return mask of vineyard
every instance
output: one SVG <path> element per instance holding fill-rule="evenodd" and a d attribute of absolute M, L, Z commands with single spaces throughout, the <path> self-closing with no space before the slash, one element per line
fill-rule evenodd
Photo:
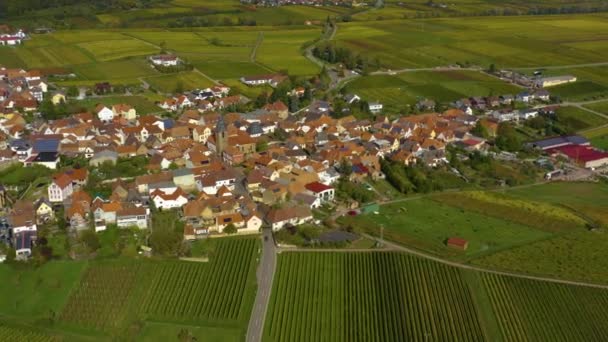
<path fill-rule="evenodd" d="M 608 337 L 608 291 L 599 289 L 550 283 L 496 275 L 483 274 L 483 282 L 489 294 L 491 303 L 497 318 L 499 327 L 505 340 L 512 341 L 605 341 Z"/>
<path fill-rule="evenodd" d="M 402 254 L 390 253 L 287 253 L 280 256 L 269 311 L 267 315 L 264 340 L 280 341 L 406 341 L 426 339 L 431 340 L 453 340 L 457 335 L 461 341 L 480 341 L 484 337 L 471 294 L 459 270 L 451 267 Z"/>
<path fill-rule="evenodd" d="M 282 253 L 278 260 L 278 267 L 265 324 L 264 341 L 494 341 L 606 341 L 608 334 L 608 291 L 596 288 L 566 285 L 463 270 L 406 254 L 383 252 L 379 253 Z"/>
<path fill-rule="evenodd" d="M 57 341 L 57 339 L 51 336 L 29 330 L 21 329 L 14 328 L 0 325 L 0 341 L 23 342 L 50 342 Z"/>
<path fill-rule="evenodd" d="M 196 324 L 218 321 L 236 327 L 247 321 L 255 293 L 255 257 L 258 245 L 257 239 L 226 239 L 218 242 L 215 253 L 209 262 L 153 261 L 127 261 L 121 260 L 97 262 L 91 265 L 70 297 L 60 316 L 62 321 L 100 330 L 109 330 L 122 327 L 132 320 L 151 318 L 156 320 L 185 321 Z"/>
<path fill-rule="evenodd" d="M 243 304 L 255 291 L 255 283 L 250 283 L 255 271 L 255 254 L 258 246 L 253 239 L 242 239 L 231 242 L 220 241 L 215 261 L 209 265 L 202 263 L 167 263 L 156 266 L 150 292 L 142 307 L 142 312 L 156 318 L 208 320 L 228 320 L 235 321 L 243 318 L 247 319 L 248 312 Z"/>

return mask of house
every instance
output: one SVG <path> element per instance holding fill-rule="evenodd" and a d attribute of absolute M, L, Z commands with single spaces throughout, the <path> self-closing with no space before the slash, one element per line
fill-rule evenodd
<path fill-rule="evenodd" d="M 42 224 L 50 221 L 54 219 L 55 215 L 51 202 L 44 197 L 42 197 L 34 202 L 34 208 L 36 215 L 36 219 L 38 224 Z"/>
<path fill-rule="evenodd" d="M 137 114 L 136 109 L 129 105 L 125 104 L 117 104 L 112 106 L 112 110 L 114 118 L 115 117 L 119 117 L 123 118 L 127 120 L 134 120 L 137 118 Z"/>
<path fill-rule="evenodd" d="M 117 214 L 122 208 L 122 204 L 116 200 L 112 202 L 107 202 L 98 204 L 94 203 L 95 208 L 93 212 L 94 212 L 95 219 L 96 221 L 101 220 L 107 223 L 116 223 Z"/>
<path fill-rule="evenodd" d="M 37 237 L 37 231 L 25 231 L 14 235 L 14 247 L 16 254 L 16 260 L 27 260 L 31 256 L 32 252 L 32 248 Z"/>
<path fill-rule="evenodd" d="M 468 247 L 468 241 L 464 239 L 456 237 L 451 237 L 447 239 L 446 244 L 449 247 L 465 251 Z"/>
<path fill-rule="evenodd" d="M 270 209 L 270 210 L 266 216 L 266 221 L 271 227 L 272 231 L 277 231 L 283 228 L 288 225 L 297 225 L 305 223 L 311 221 L 313 218 L 311 210 L 305 206 L 294 206 L 292 207 L 274 208 Z"/>
<path fill-rule="evenodd" d="M 197 187 L 192 169 L 184 168 L 182 169 L 175 170 L 172 172 L 173 176 L 173 182 L 179 187 L 187 191 L 191 191 L 196 190 Z"/>
<path fill-rule="evenodd" d="M 150 62 L 151 61 L 153 65 L 167 67 L 176 66 L 180 63 L 180 59 L 178 57 L 174 55 L 165 54 L 163 55 L 158 55 L 149 57 Z"/>
<path fill-rule="evenodd" d="M 150 197 L 153 201 L 156 207 L 160 209 L 165 209 L 180 208 L 188 202 L 188 199 L 185 192 L 181 188 L 177 188 L 176 190 L 171 193 L 169 192 L 165 192 L 160 189 L 156 189 L 150 193 Z"/>
<path fill-rule="evenodd" d="M 318 198 L 322 202 L 329 202 L 334 200 L 335 189 L 332 187 L 319 182 L 313 182 L 305 185 L 305 189 L 306 189 L 308 193 Z"/>
<path fill-rule="evenodd" d="M 120 210 L 116 213 L 116 223 L 118 227 L 137 227 L 141 229 L 146 229 L 148 226 L 149 213 L 149 209 L 142 207 L 134 207 Z"/>
<path fill-rule="evenodd" d="M 89 164 L 92 166 L 99 166 L 107 162 L 111 163 L 111 164 L 115 165 L 118 159 L 118 153 L 114 151 L 106 150 L 102 150 L 102 151 L 95 153 L 91 158 Z"/>
<path fill-rule="evenodd" d="M 110 122 L 113 120 L 114 116 L 114 112 L 109 108 L 101 104 L 98 104 L 95 109 L 95 112 L 98 118 L 103 122 Z"/>
<path fill-rule="evenodd" d="M 375 102 L 370 102 L 368 105 L 370 112 L 374 113 L 378 113 L 382 111 L 383 110 L 383 106 L 381 103 Z"/>
<path fill-rule="evenodd" d="M 46 167 L 50 169 L 56 169 L 58 164 L 60 160 L 59 158 L 59 154 L 55 152 L 43 152 L 39 153 L 34 157 L 27 161 L 28 163 L 41 165 Z"/>
<path fill-rule="evenodd" d="M 286 75 L 278 74 L 268 74 L 266 75 L 247 76 L 240 78 L 241 82 L 249 86 L 256 86 L 263 85 L 267 84 L 273 87 L 277 86 L 288 78 Z"/>
<path fill-rule="evenodd" d="M 16 35 L 0 35 L 0 46 L 11 46 L 18 45 L 22 44 L 22 38 Z"/>
<path fill-rule="evenodd" d="M 58 92 L 51 96 L 51 101 L 53 104 L 54 105 L 58 105 L 62 103 L 67 103 L 65 94 L 61 93 L 62 92 Z"/>
<path fill-rule="evenodd" d="M 300 205 L 305 205 L 309 207 L 310 209 L 314 209 L 319 208 L 322 204 L 322 203 L 321 199 L 313 195 L 305 193 L 299 193 L 293 196 L 292 201 Z"/>
<path fill-rule="evenodd" d="M 69 221 L 71 228 L 78 231 L 80 230 L 84 230 L 89 228 L 88 222 L 89 214 L 83 207 L 80 203 L 75 203 L 67 209 L 66 215 Z"/>
<path fill-rule="evenodd" d="M 48 189 L 48 198 L 50 202 L 62 202 L 66 199 L 72 195 L 73 191 L 72 179 L 66 174 L 61 174 L 53 179 L 51 184 Z"/>

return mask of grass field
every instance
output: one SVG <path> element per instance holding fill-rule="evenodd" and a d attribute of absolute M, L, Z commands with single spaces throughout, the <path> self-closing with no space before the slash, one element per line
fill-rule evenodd
<path fill-rule="evenodd" d="M 413 105 L 418 101 L 424 99 L 430 99 L 440 103 L 448 103 L 463 98 L 474 96 L 486 96 L 491 95 L 514 94 L 518 93 L 520 89 L 505 82 L 482 73 L 471 71 L 445 71 L 441 72 L 422 71 L 398 74 L 393 76 L 389 75 L 369 76 L 359 78 L 349 83 L 346 88 L 347 92 L 357 94 L 367 101 L 378 101 L 384 104 L 389 108 L 398 109 Z"/>
<path fill-rule="evenodd" d="M 50 311 L 59 312 L 66 302 L 70 293 L 75 286 L 87 265 L 83 262 L 62 262 L 58 261 L 46 264 L 40 268 L 0 265 L 0 308 L 0 314 L 8 316 L 14 316 L 29 319 L 39 319 L 48 317 Z"/>
<path fill-rule="evenodd" d="M 516 17 L 478 17 L 465 20 L 452 18 L 399 21 L 390 20 L 384 21 L 346 23 L 340 26 L 336 38 L 339 45 L 348 47 L 371 57 L 377 57 L 386 66 L 392 69 L 418 67 L 428 67 L 469 62 L 484 66 L 494 63 L 500 67 L 533 67 L 545 65 L 569 65 L 605 61 L 606 44 L 608 25 L 604 15 L 566 15 L 562 16 Z"/>
<path fill-rule="evenodd" d="M 80 106 L 88 110 L 93 110 L 97 104 L 103 104 L 109 107 L 116 104 L 127 104 L 135 108 L 139 115 L 162 111 L 160 107 L 156 106 L 154 102 L 143 96 L 107 96 L 109 97 L 97 98 L 92 98 L 84 100 L 76 100 L 70 101 L 70 106 Z"/>
<path fill-rule="evenodd" d="M 529 226 L 517 222 L 451 206 L 431 199 L 416 199 L 381 206 L 379 215 L 370 214 L 358 216 L 353 218 L 344 218 L 344 225 L 351 224 L 375 235 L 379 235 L 381 226 L 384 226 L 384 237 L 402 244 L 419 248 L 439 255 L 461 259 L 467 259 L 524 244 L 549 237 L 551 233 L 535 229 Z M 466 253 L 447 247 L 445 241 L 451 237 L 460 237 L 469 240 L 469 246 Z"/>
<path fill-rule="evenodd" d="M 608 315 L 608 290 L 550 283 L 463 270 L 404 254 L 385 252 L 366 253 L 284 253 L 280 255 L 264 332 L 264 341 L 289 341 L 299 338 L 306 341 L 500 341 L 601 341 L 608 333 L 604 322 Z"/>
<path fill-rule="evenodd" d="M 185 90 L 199 89 L 203 89 L 214 85 L 213 81 L 194 71 L 172 74 L 145 78 L 145 81 L 151 85 L 155 89 L 167 93 L 173 93 L 181 84 L 181 88 Z"/>

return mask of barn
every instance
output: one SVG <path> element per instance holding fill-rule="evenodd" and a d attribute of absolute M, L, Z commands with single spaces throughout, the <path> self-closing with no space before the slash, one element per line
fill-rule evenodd
<path fill-rule="evenodd" d="M 468 241 L 464 239 L 456 237 L 451 237 L 449 238 L 448 238 L 446 243 L 448 247 L 456 248 L 457 249 L 465 251 L 468 247 Z"/>

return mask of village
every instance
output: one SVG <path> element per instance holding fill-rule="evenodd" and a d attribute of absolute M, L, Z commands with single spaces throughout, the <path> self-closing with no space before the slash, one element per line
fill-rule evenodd
<path fill-rule="evenodd" d="M 496 142 L 502 126 L 522 127 L 539 116 L 552 121 L 559 106 L 546 88 L 576 81 L 574 76 L 531 77 L 504 70 L 496 71 L 495 76 L 524 88 L 520 93 L 481 97 L 473 96 L 455 101 L 442 113 L 435 112 L 440 106 L 432 99 L 422 99 L 414 106 L 418 113 L 402 116 L 386 113 L 381 102 L 368 102 L 355 93 L 339 94 L 337 98 L 346 105 L 336 109 L 330 100 L 312 99 L 302 108 L 292 108 L 291 103 L 310 95 L 311 89 L 299 85 L 290 90 L 288 105 L 280 99 L 257 108 L 251 106 L 251 100 L 222 84 L 203 89 L 192 89 L 157 102 L 157 107 L 168 115 L 140 113 L 133 106 L 122 103 L 104 103 L 103 96 L 93 110 L 46 121 L 40 111 L 41 103 L 46 100 L 56 107 L 72 101 L 66 90 L 54 88 L 39 70 L 11 69 L 0 67 L 0 161 L 4 168 L 15 166 L 47 168 L 52 175 L 34 200 L 23 199 L 24 188 L 12 188 L 22 197 L 10 198 L 8 189 L 2 189 L 1 201 L 6 214 L 0 235 L 20 259 L 28 259 L 37 238 L 38 226 L 64 220 L 75 237 L 84 230 L 103 231 L 108 227 L 148 229 L 156 212 L 173 211 L 184 225 L 182 239 L 187 242 L 216 235 L 255 234 L 268 227 L 275 231 L 308 223 L 320 224 L 325 215 L 319 209 L 350 212 L 369 203 L 359 203 L 356 193 L 377 191 L 368 182 L 378 180 L 396 181 L 383 172 L 383 161 L 407 167 L 445 168 L 466 179 L 449 161 L 452 154 L 465 161 L 468 153 L 480 153 L 517 162 L 516 155 Z M 601 173 L 608 164 L 608 153 L 594 148 L 584 137 L 563 135 L 526 143 L 525 147 L 545 155 L 536 160 L 547 180 L 588 178 Z M 269 86 L 275 90 L 290 79 L 284 72 L 241 77 L 240 81 L 248 87 Z M 98 170 L 138 159 L 131 176 L 108 178 Z M 177 68 L 185 62 L 171 53 L 147 57 L 151 66 L 157 68 Z M 106 82 L 97 84 L 92 90 L 79 89 L 77 99 L 81 100 L 88 94 L 106 94 L 114 88 Z M 8 45 L 21 44 L 27 37 L 21 29 L 12 34 L 2 34 L 1 41 Z M 357 184 L 346 193 L 337 184 L 343 181 Z M 364 117 L 352 115 L 350 110 L 358 107 L 369 114 Z M 104 196 L 93 191 L 101 187 L 106 189 Z M 448 153 L 447 149 L 458 149 L 459 153 Z M 67 167 L 65 160 L 76 160 Z M 250 111 L 237 112 L 240 107 Z"/>

